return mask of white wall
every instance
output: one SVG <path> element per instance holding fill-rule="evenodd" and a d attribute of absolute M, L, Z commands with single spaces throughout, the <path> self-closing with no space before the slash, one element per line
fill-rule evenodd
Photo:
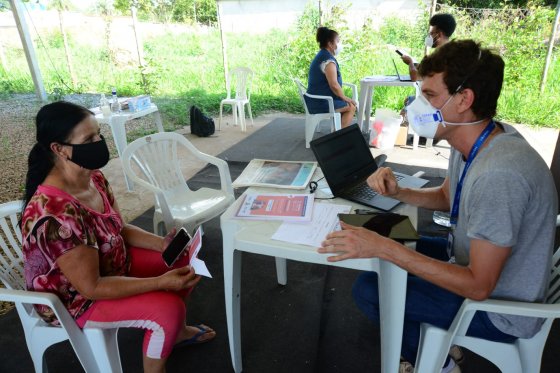
<path fill-rule="evenodd" d="M 306 4 L 310 1 L 318 7 L 318 0 L 217 0 L 221 10 L 222 28 L 227 32 L 247 32 L 258 33 L 265 32 L 273 28 L 286 29 L 290 27 L 304 11 Z M 375 23 L 388 15 L 394 15 L 412 20 L 421 12 L 418 0 L 323 0 L 321 5 L 325 8 L 329 4 L 351 4 L 346 15 L 346 20 L 350 28 L 360 28 L 368 17 Z M 422 0 L 428 7 L 429 0 Z"/>

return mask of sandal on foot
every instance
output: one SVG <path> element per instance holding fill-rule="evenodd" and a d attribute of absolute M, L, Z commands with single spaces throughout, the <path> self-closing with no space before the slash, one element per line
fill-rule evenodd
<path fill-rule="evenodd" d="M 207 342 L 215 338 L 215 337 L 200 340 L 199 338 L 205 334 L 209 333 L 214 331 L 208 327 L 207 326 L 202 324 L 199 324 L 194 326 L 195 328 L 199 329 L 199 332 L 198 332 L 192 337 L 182 341 L 175 344 L 174 348 L 180 348 L 186 346 L 203 343 Z"/>

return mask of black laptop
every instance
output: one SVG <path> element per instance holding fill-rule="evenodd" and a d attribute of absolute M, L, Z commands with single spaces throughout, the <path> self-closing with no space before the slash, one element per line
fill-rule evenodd
<path fill-rule="evenodd" d="M 412 80 L 410 76 L 411 75 L 408 75 L 400 74 L 397 67 L 397 64 L 396 64 L 394 59 L 392 57 L 391 59 L 393 64 L 399 81 L 406 82 L 411 82 Z"/>
<path fill-rule="evenodd" d="M 333 195 L 353 201 L 378 209 L 389 211 L 400 203 L 398 200 L 379 195 L 367 186 L 366 180 L 378 167 L 367 145 L 357 124 L 355 124 L 311 141 L 310 145 Z M 396 172 L 394 173 L 401 187 L 419 188 L 427 184 L 428 180 L 423 179 Z"/>

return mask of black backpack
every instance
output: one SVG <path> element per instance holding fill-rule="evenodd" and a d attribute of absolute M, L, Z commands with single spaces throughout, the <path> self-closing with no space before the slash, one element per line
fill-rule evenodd
<path fill-rule="evenodd" d="M 200 137 L 207 137 L 215 133 L 215 125 L 213 119 L 203 114 L 201 110 L 197 107 L 193 105 L 190 109 L 190 125 L 191 133 L 196 135 Z"/>

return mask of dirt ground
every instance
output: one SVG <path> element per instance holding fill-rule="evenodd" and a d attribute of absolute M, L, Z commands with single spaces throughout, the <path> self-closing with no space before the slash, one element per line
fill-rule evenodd
<path fill-rule="evenodd" d="M 24 188 L 28 154 L 35 141 L 35 115 L 43 104 L 38 100 L 34 94 L 19 94 L 0 98 L 0 173 L 0 203 L 22 198 Z M 65 100 L 89 107 L 97 106 L 98 95 L 90 94 L 65 96 Z M 117 156 L 111 132 L 108 126 L 102 126 L 101 130 L 106 139 L 113 158 Z M 140 128 L 145 126 L 145 122 L 140 118 L 131 125 Z"/>
<path fill-rule="evenodd" d="M 0 203 L 6 202 L 23 198 L 23 194 L 27 169 L 27 156 L 35 141 L 35 115 L 43 104 L 38 100 L 34 94 L 19 94 L 17 95 L 3 96 L 0 100 Z M 90 107 L 97 106 L 98 95 L 86 94 L 84 95 L 74 95 L 65 97 L 66 100 Z M 108 126 L 102 126 L 101 130 L 107 140 L 112 158 L 117 156 L 111 132 Z M 0 315 L 12 308 L 12 304 L 0 302 Z M 141 127 L 146 124 L 140 118 L 131 125 Z"/>

